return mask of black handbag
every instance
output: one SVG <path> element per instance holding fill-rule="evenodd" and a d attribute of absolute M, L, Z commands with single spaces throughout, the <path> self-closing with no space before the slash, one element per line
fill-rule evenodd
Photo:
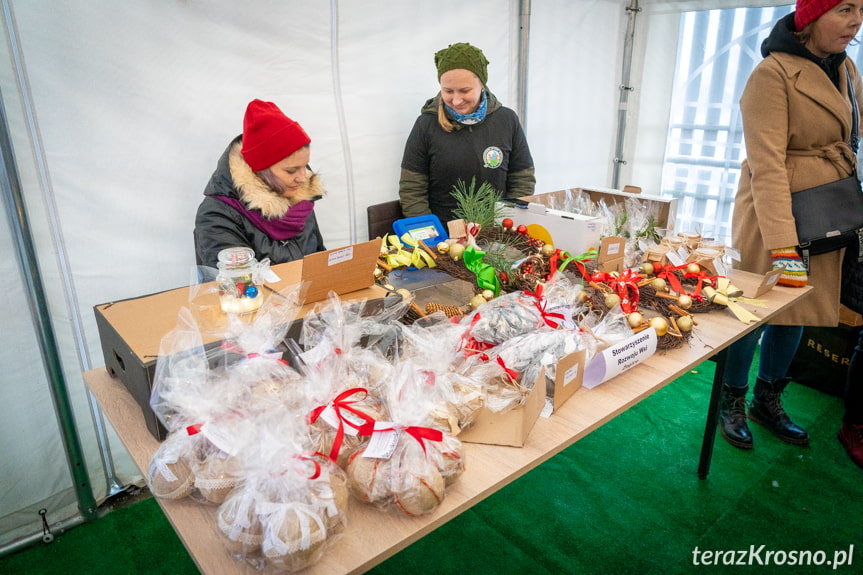
<path fill-rule="evenodd" d="M 854 252 L 863 261 L 863 193 L 856 171 L 853 175 L 839 180 L 797 192 L 792 194 L 792 210 L 795 220 L 799 244 L 797 249 L 807 270 L 809 269 L 809 257 L 838 250 L 844 247 Z M 858 110 L 850 75 L 846 67 L 849 94 L 852 102 L 852 128 L 850 145 L 856 156 L 858 146 Z"/>

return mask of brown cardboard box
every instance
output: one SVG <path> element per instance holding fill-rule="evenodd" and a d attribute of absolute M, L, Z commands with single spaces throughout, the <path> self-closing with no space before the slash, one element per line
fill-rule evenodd
<path fill-rule="evenodd" d="M 616 236 L 606 236 L 601 242 L 597 258 L 598 270 L 604 272 L 609 273 L 616 272 L 620 273 L 624 270 L 625 258 L 625 238 Z"/>
<path fill-rule="evenodd" d="M 503 413 L 497 413 L 490 410 L 485 407 L 481 408 L 474 421 L 471 425 L 456 436 L 463 442 L 522 447 L 540 414 L 545 404 L 545 371 L 541 370 L 540 376 L 523 403 Z"/>
<path fill-rule="evenodd" d="M 504 413 L 496 413 L 483 407 L 472 424 L 457 436 L 463 442 L 523 447 L 546 402 L 546 380 L 545 369 L 542 369 L 524 403 Z M 582 384 L 586 352 L 582 350 L 571 354 L 561 359 L 556 366 L 554 391 L 552 401 L 554 410 L 558 409 L 567 400 L 580 388 Z"/>
<path fill-rule="evenodd" d="M 162 337 L 176 327 L 178 315 L 181 309 L 188 306 L 192 293 L 201 292 L 195 300 L 195 306 L 216 329 L 221 325 L 227 326 L 227 317 L 221 313 L 214 282 L 197 286 L 191 286 L 99 305 L 94 308 L 106 368 L 111 375 L 118 378 L 129 391 L 141 408 L 149 431 L 158 439 L 165 439 L 166 431 L 150 408 L 150 397 Z M 325 299 L 331 290 L 348 300 L 366 300 L 370 302 L 369 311 L 383 308 L 383 298 L 390 292 L 374 284 L 374 269 L 380 248 L 380 239 L 353 246 L 346 254 L 345 248 L 317 253 L 309 266 L 302 261 L 276 265 L 272 269 L 280 278 L 279 283 L 265 284 L 269 293 L 282 291 L 303 281 L 310 282 L 305 294 L 305 302 L 287 332 L 287 337 L 295 339 L 299 336 L 303 317 L 314 309 L 318 301 Z M 211 337 L 203 342 L 206 349 L 220 345 L 220 340 Z"/>

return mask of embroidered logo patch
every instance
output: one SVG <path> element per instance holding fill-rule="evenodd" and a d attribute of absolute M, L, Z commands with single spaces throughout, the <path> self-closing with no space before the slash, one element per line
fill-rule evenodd
<path fill-rule="evenodd" d="M 490 168 L 498 168 L 502 164 L 503 154 L 499 147 L 491 146 L 484 150 L 483 155 L 483 160 L 484 162 L 483 167 Z"/>

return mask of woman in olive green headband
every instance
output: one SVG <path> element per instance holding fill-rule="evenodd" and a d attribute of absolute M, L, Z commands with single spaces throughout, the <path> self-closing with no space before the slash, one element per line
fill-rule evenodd
<path fill-rule="evenodd" d="M 467 43 L 455 43 L 435 53 L 434 60 L 441 89 L 435 97 L 426 101 L 407 141 L 403 158 L 399 191 L 402 210 L 406 218 L 433 213 L 444 223 L 452 219 L 457 203 L 452 194 L 453 187 L 460 180 L 469 185 L 475 177 L 476 187 L 487 181 L 503 197 L 521 197 L 533 194 L 535 185 L 534 166 L 525 135 L 515 112 L 501 105 L 487 87 L 489 62 L 481 50 Z"/>

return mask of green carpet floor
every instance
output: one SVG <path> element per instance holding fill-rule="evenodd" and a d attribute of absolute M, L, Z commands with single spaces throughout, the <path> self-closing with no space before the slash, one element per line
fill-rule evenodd
<path fill-rule="evenodd" d="M 714 364 L 707 362 L 536 469 L 372 570 L 372 575 L 484 573 L 502 574 L 737 573 L 863 573 L 863 471 L 852 464 L 835 438 L 843 411 L 841 399 L 792 383 L 783 399 L 794 420 L 810 432 L 811 446 L 802 448 L 781 443 L 756 424 L 752 426 L 756 447 L 751 453 L 735 449 L 718 437 L 708 480 L 699 480 L 696 471 Z M 195 567 L 153 498 L 114 511 L 93 523 L 74 528 L 47 545 L 40 544 L 0 560 L 1 574 L 111 573 L 115 574 L 198 573 Z M 704 551 L 721 551 L 720 565 L 705 565 Z M 731 560 L 753 563 L 747 566 L 721 564 Z"/>

